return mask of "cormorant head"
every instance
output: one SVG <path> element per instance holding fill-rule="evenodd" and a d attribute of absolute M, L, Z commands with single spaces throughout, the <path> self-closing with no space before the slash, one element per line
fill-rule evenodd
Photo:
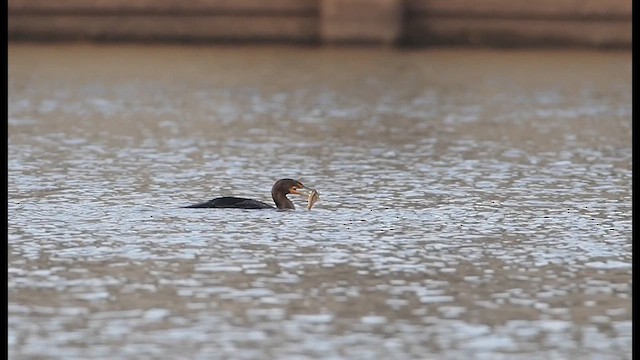
<path fill-rule="evenodd" d="M 316 190 L 311 188 L 308 188 L 298 181 L 293 179 L 281 179 L 276 182 L 272 188 L 272 197 L 278 209 L 284 210 L 291 209 L 295 209 L 293 202 L 287 198 L 286 194 L 293 194 L 307 197 L 308 202 L 307 209 L 310 209 L 317 200 L 319 196 Z"/>
<path fill-rule="evenodd" d="M 308 196 L 311 190 L 306 187 L 300 182 L 296 180 L 292 179 L 279 179 L 274 185 L 272 189 L 272 193 L 293 194 L 297 195 Z"/>

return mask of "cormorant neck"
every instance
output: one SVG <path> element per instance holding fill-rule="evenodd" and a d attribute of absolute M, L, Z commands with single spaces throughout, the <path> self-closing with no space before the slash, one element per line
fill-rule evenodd
<path fill-rule="evenodd" d="M 272 192 L 272 197 L 278 209 L 295 209 L 295 207 L 293 203 L 288 199 L 284 193 L 280 192 Z"/>

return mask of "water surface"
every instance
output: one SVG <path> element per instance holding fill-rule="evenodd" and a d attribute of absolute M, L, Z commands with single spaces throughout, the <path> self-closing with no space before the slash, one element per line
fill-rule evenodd
<path fill-rule="evenodd" d="M 14 45 L 9 46 L 8 181 L 8 341 L 10 358 L 110 359 L 114 358 L 271 359 L 540 359 L 631 359 L 631 56 L 627 52 L 430 50 L 424 51 L 345 49 L 51 45 Z M 320 190 L 321 200 L 308 212 L 303 199 L 293 198 L 299 209 L 291 212 L 179 208 L 220 195 L 244 196 L 270 202 L 270 186 L 281 177 L 293 177 Z"/>

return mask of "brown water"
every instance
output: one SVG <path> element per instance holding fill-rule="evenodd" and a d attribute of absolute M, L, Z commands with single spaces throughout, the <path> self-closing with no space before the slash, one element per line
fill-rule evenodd
<path fill-rule="evenodd" d="M 458 50 L 406 51 L 355 49 L 161 47 L 155 46 L 9 45 L 8 353 L 10 358 L 145 359 L 622 359 L 631 358 L 631 54 L 626 52 L 534 51 L 499 52 Z M 281 177 L 293 177 L 319 190 L 322 198 L 310 212 L 300 198 L 295 212 L 204 209 L 183 209 L 179 206 L 230 194 L 270 201 L 270 186 Z"/>

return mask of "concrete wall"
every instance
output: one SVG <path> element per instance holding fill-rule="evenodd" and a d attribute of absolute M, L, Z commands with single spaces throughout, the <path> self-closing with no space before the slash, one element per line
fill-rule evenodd
<path fill-rule="evenodd" d="M 158 0 L 8 0 L 8 34 L 10 40 L 76 40 L 220 42 L 270 42 L 399 44 L 417 46 L 450 45 L 505 46 L 560 46 L 615 47 L 631 48 L 631 0 L 368 0 L 196 0 L 182 1 Z"/>

